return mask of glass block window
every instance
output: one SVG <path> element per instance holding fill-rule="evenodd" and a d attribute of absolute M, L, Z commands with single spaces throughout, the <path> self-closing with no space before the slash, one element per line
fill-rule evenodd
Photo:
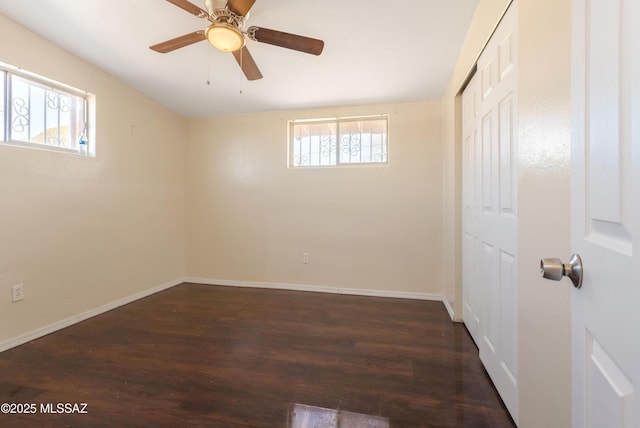
<path fill-rule="evenodd" d="M 388 160 L 388 116 L 351 117 L 308 120 L 289 121 L 289 167 L 317 167 L 362 164 L 386 164 Z"/>

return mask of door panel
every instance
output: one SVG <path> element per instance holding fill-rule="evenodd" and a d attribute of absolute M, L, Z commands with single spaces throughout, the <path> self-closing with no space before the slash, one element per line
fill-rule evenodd
<path fill-rule="evenodd" d="M 586 349 L 587 353 L 587 362 L 586 373 L 588 389 L 588 401 L 586 409 L 588 424 L 593 427 L 631 427 L 632 409 L 632 397 L 634 390 L 632 383 L 592 335 L 587 333 Z"/>
<path fill-rule="evenodd" d="M 495 175 L 492 169 L 493 162 L 492 149 L 495 142 L 493 136 L 493 111 L 490 111 L 487 115 L 482 118 L 481 133 L 482 175 L 482 188 L 483 212 L 489 212 L 493 211 L 493 184 L 492 179 Z"/>
<path fill-rule="evenodd" d="M 622 217 L 623 193 L 622 184 L 629 171 L 629 156 L 623 157 L 623 153 L 629 154 L 627 145 L 629 136 L 624 127 L 623 109 L 628 109 L 621 84 L 628 82 L 627 68 L 621 61 L 620 50 L 611 47 L 621 46 L 619 30 L 621 22 L 622 1 L 592 1 L 589 6 L 587 28 L 590 42 L 588 47 L 587 58 L 588 78 L 587 83 L 588 99 L 585 112 L 589 118 L 588 178 L 589 210 L 587 214 L 590 239 L 608 248 L 631 255 L 631 239 Z"/>
<path fill-rule="evenodd" d="M 638 278 L 640 235 L 640 70 L 638 50 L 640 46 L 640 6 L 638 0 L 573 0 L 573 68 L 572 109 L 574 113 L 572 136 L 572 246 L 574 252 L 581 254 L 584 265 L 584 285 L 572 294 L 573 422 L 575 427 L 640 427 L 640 336 L 637 329 L 640 324 L 640 282 Z"/>
<path fill-rule="evenodd" d="M 511 216 L 514 212 L 513 199 L 514 201 L 514 181 L 513 170 L 514 160 L 512 154 L 512 145 L 515 140 L 513 125 L 514 125 L 514 99 L 511 95 L 501 101 L 499 106 L 500 142 L 500 158 L 499 162 L 500 168 L 500 172 L 499 176 L 500 182 L 500 213 L 504 216 Z"/>
<path fill-rule="evenodd" d="M 484 300 L 482 315 L 485 320 L 483 329 L 481 332 L 482 341 L 479 345 L 481 358 L 490 359 L 489 364 L 491 364 L 496 357 L 496 349 L 498 346 L 499 337 L 498 333 L 499 329 L 499 312 L 494 310 L 489 310 L 498 300 L 498 294 L 496 290 L 497 283 L 494 279 L 494 246 L 484 241 L 482 246 L 483 250 L 480 260 L 480 266 L 482 271 L 481 280 L 479 291 L 482 293 Z"/>
<path fill-rule="evenodd" d="M 506 343 L 517 343 L 517 331 L 515 330 L 517 317 L 516 286 L 516 275 L 515 256 L 506 252 L 502 251 L 500 257 L 500 296 L 501 308 L 500 312 L 503 318 L 500 325 L 501 331 L 501 337 L 505 338 Z M 516 384 L 517 356 L 515 348 L 511 346 L 504 346 L 502 355 L 503 369 L 513 384 Z"/>

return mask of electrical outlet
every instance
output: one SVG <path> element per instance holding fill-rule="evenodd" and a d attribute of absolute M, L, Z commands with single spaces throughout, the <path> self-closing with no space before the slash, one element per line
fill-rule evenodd
<path fill-rule="evenodd" d="M 302 263 L 305 264 L 309 264 L 310 262 L 310 254 L 308 252 L 304 252 L 303 254 L 302 252 Z"/>
<path fill-rule="evenodd" d="M 19 284 L 12 286 L 12 302 L 16 302 L 20 301 L 24 299 L 24 293 L 23 284 Z"/>

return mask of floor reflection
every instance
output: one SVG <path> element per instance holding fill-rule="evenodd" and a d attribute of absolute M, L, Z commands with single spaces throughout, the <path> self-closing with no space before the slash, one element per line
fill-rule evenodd
<path fill-rule="evenodd" d="M 292 409 L 290 417 L 290 424 L 289 428 L 390 428 L 389 420 L 383 417 L 330 409 L 300 404 L 295 404 Z"/>

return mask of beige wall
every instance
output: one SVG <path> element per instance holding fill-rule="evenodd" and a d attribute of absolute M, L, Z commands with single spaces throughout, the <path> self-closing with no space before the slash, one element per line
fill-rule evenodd
<path fill-rule="evenodd" d="M 91 92 L 97 98 L 96 158 L 84 158 L 72 155 L 0 145 L 0 342 L 10 339 L 184 276 L 184 189 L 186 120 L 147 99 L 101 71 L 0 15 L 0 40 L 14 40 L 20 43 L 0 43 L 0 61 L 8 63 Z M 25 301 L 11 304 L 10 287 L 19 283 L 24 283 Z"/>
<path fill-rule="evenodd" d="M 189 276 L 206 279 L 382 291 L 441 294 L 441 188 L 441 104 L 437 102 L 412 103 L 269 113 L 192 120 L 189 127 L 188 148 L 188 269 Z M 291 119 L 374 114 L 389 113 L 389 165 L 381 167 L 355 167 L 312 169 L 287 169 L 287 121 Z M 311 264 L 302 264 L 302 252 L 309 252 Z"/>
<path fill-rule="evenodd" d="M 571 11 L 570 0 L 520 0 L 519 9 L 519 256 L 519 274 L 520 400 L 520 412 L 524 427 L 571 427 L 571 336 L 570 327 L 571 305 L 570 299 L 571 285 L 541 279 L 539 271 L 539 260 L 544 257 L 570 258 L 570 136 Z"/>
<path fill-rule="evenodd" d="M 570 218 L 569 204 L 570 82 L 570 0 L 518 0 L 519 112 L 519 227 L 519 264 L 518 268 L 520 427 L 566 427 L 571 425 L 570 287 L 541 280 L 539 273 L 539 258 L 553 256 L 566 257 L 570 255 L 568 222 Z M 481 0 L 444 99 L 443 194 L 443 241 L 445 274 L 443 278 L 445 298 L 459 317 L 462 311 L 460 268 L 459 206 L 460 196 L 460 142 L 456 95 L 479 53 L 510 0 Z"/>

